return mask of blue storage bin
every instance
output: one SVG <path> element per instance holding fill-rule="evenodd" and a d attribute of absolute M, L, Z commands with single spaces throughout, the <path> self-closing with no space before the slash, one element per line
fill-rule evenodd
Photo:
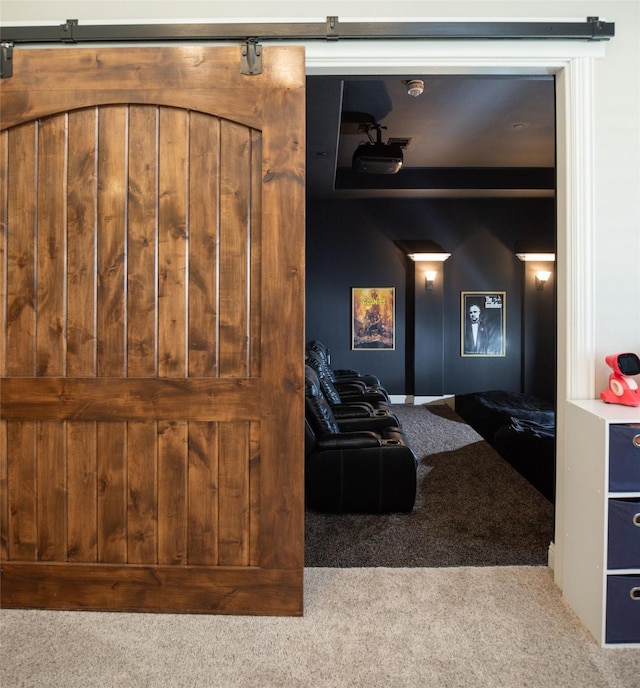
<path fill-rule="evenodd" d="M 608 552 L 607 565 L 609 569 L 621 568 L 640 568 L 640 498 L 635 499 L 609 499 L 608 508 Z"/>
<path fill-rule="evenodd" d="M 609 441 L 609 491 L 640 491 L 640 424 L 634 425 L 611 425 Z"/>
<path fill-rule="evenodd" d="M 607 577 L 607 604 L 605 642 L 610 643 L 640 643 L 640 575 L 612 575 Z"/>

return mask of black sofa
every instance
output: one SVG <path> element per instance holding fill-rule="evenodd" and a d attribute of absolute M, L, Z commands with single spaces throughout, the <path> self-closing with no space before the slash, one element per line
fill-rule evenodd
<path fill-rule="evenodd" d="M 312 353 L 319 357 L 326 366 L 327 373 L 330 379 L 334 384 L 347 383 L 355 381 L 363 383 L 368 386 L 382 386 L 380 379 L 375 375 L 368 373 L 362 373 L 359 371 L 351 369 L 336 369 L 332 367 L 330 351 L 326 345 L 318 340 L 312 340 L 306 343 L 306 351 L 307 355 Z"/>
<path fill-rule="evenodd" d="M 316 372 L 308 364 L 305 368 L 305 487 L 307 508 L 320 512 L 341 513 L 409 513 L 414 507 L 417 485 L 417 459 L 393 415 L 376 411 L 373 418 L 366 417 L 338 419 L 324 395 Z"/>
<path fill-rule="evenodd" d="M 555 466 L 556 462 L 555 441 L 555 406 L 547 401 L 527 394 L 502 390 L 491 390 L 480 392 L 457 395 L 455 399 L 455 412 L 480 434 L 510 464 L 551 502 L 555 502 Z"/>
<path fill-rule="evenodd" d="M 323 392 L 331 404 L 338 404 L 351 401 L 367 401 L 380 407 L 388 407 L 389 395 L 383 386 L 379 384 L 367 384 L 364 380 L 352 378 L 348 380 L 334 381 L 333 371 L 325 360 L 317 352 L 306 350 L 305 364 L 312 368 L 318 376 Z"/>

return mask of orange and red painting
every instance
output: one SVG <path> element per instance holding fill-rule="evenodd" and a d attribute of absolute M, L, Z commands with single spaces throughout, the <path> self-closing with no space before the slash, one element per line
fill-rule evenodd
<path fill-rule="evenodd" d="M 378 349 L 394 350 L 395 346 L 395 287 L 353 287 L 352 292 L 352 350 Z"/>

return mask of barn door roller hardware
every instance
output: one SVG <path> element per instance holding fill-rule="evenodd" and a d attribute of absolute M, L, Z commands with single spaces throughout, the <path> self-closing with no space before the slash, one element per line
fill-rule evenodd
<path fill-rule="evenodd" d="M 258 42 L 258 38 L 249 38 L 246 42 L 242 49 L 241 70 L 241 74 L 253 76 L 262 73 L 262 47 Z"/>
<path fill-rule="evenodd" d="M 13 45 L 9 42 L 2 42 L 0 45 L 0 78 L 7 78 L 12 76 L 13 72 L 13 65 L 12 61 L 13 55 Z"/>
<path fill-rule="evenodd" d="M 468 39 L 493 40 L 503 39 L 607 40 L 614 36 L 615 24 L 588 16 L 585 21 L 514 21 L 478 22 L 470 21 L 396 22 L 340 22 L 338 16 L 328 16 L 324 22 L 274 23 L 220 23 L 101 25 L 81 25 L 75 18 L 57 26 L 36 26 L 2 27 L 0 39 L 3 45 L 57 43 L 115 42 L 120 43 L 155 41 L 242 41 L 246 48 L 246 67 L 256 74 L 260 60 L 258 41 L 277 40 L 301 41 L 316 40 L 349 40 L 398 39 L 403 40 Z"/>

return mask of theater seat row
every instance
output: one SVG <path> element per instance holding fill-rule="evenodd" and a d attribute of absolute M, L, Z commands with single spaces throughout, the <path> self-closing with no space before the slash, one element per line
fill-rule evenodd
<path fill-rule="evenodd" d="M 307 508 L 320 512 L 343 513 L 408 513 L 415 507 L 417 459 L 389 402 L 389 396 L 377 377 L 370 375 L 361 375 L 356 371 L 336 371 L 331 368 L 328 353 L 321 343 L 314 341 L 307 344 L 305 372 L 305 483 Z"/>

